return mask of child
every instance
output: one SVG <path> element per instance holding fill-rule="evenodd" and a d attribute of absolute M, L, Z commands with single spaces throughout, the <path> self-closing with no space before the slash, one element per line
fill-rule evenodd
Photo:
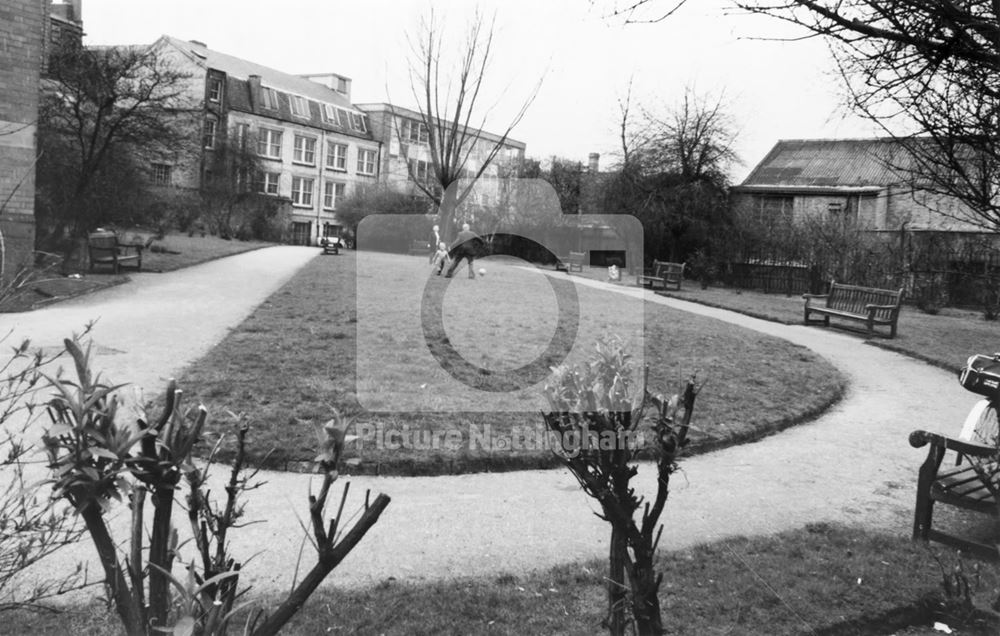
<path fill-rule="evenodd" d="M 449 253 L 446 244 L 443 242 L 439 242 L 437 251 L 434 253 L 431 268 L 437 275 L 441 275 L 442 271 L 449 261 Z"/>

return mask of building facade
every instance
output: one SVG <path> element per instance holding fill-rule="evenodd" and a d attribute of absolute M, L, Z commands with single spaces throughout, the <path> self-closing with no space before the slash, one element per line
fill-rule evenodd
<path fill-rule="evenodd" d="M 417 111 L 385 103 L 362 103 L 355 106 L 366 113 L 375 139 L 380 142 L 383 149 L 380 168 L 381 182 L 397 190 L 418 195 L 422 192 L 416 184 L 418 180 L 433 187 L 434 177 L 429 142 L 429 133 L 422 115 Z M 518 167 L 523 163 L 526 143 L 485 131 L 468 128 L 465 133 L 470 148 L 463 173 L 472 178 L 482 167 L 492 149 L 499 143 L 502 147 L 483 172 L 472 191 L 466 205 L 492 205 L 498 202 L 502 193 L 501 179 L 516 176 Z"/>
<path fill-rule="evenodd" d="M 907 164 L 905 149 L 893 139 L 807 140 L 780 140 L 741 184 L 732 188 L 731 204 L 735 210 L 767 223 L 785 223 L 808 218 L 838 218 L 853 221 L 861 228 L 879 232 L 907 231 L 912 232 L 983 233 L 983 228 L 975 223 L 971 214 L 959 201 L 915 188 L 911 177 L 901 168 Z"/>
<path fill-rule="evenodd" d="M 53 43 L 65 38 L 79 40 L 82 36 L 81 2 L 77 0 L 67 3 L 52 3 L 46 0 L 5 0 L 0 6 L 0 91 L 0 222 L 0 281 L 7 282 L 20 268 L 31 265 L 35 241 L 35 218 L 34 214 L 37 125 L 40 87 L 48 53 Z"/>
<path fill-rule="evenodd" d="M 320 237 L 341 235 L 342 228 L 336 216 L 337 204 L 359 187 L 379 182 L 382 147 L 372 135 L 366 115 L 350 103 L 351 79 L 333 73 L 307 76 L 291 75 L 209 49 L 205 44 L 164 36 L 152 45 L 191 77 L 188 92 L 202 104 L 203 115 L 198 132 L 201 152 L 195 161 L 185 157 L 159 158 L 150 169 L 156 184 L 184 188 L 202 188 L 211 175 L 212 157 L 225 143 L 250 148 L 260 158 L 261 170 L 248 178 L 247 187 L 285 202 L 291 215 L 291 242 L 298 244 L 316 244 Z"/>

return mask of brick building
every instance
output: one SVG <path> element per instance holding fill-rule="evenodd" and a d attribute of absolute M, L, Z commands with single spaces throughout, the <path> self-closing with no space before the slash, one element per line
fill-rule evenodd
<path fill-rule="evenodd" d="M 203 43 L 164 36 L 152 45 L 190 76 L 189 97 L 203 104 L 203 121 L 196 132 L 202 151 L 192 165 L 187 157 L 163 157 L 153 159 L 150 172 L 156 184 L 182 188 L 200 188 L 209 176 L 210 156 L 226 139 L 253 144 L 264 165 L 260 174 L 253 176 L 250 187 L 286 202 L 291 216 L 291 240 L 297 244 L 315 244 L 320 236 L 339 236 L 342 230 L 336 216 L 337 203 L 359 187 L 378 182 L 381 144 L 372 137 L 365 115 L 350 103 L 351 79 L 333 73 L 305 76 L 292 75 L 210 49 Z"/>
<path fill-rule="evenodd" d="M 367 114 L 374 138 L 380 142 L 384 151 L 381 157 L 380 173 L 382 182 L 395 189 L 416 194 L 421 193 L 413 181 L 433 182 L 433 167 L 431 162 L 428 131 L 419 112 L 386 103 L 363 103 L 355 106 Z M 502 143 L 502 148 L 486 168 L 470 195 L 467 205 L 487 205 L 496 203 L 501 194 L 497 178 L 516 175 L 516 167 L 523 163 L 526 143 L 485 131 L 472 129 L 467 134 L 467 138 L 473 140 L 465 171 L 473 175 L 478 171 L 490 150 L 498 143 Z"/>
<path fill-rule="evenodd" d="M 36 139 L 40 85 L 48 52 L 53 44 L 67 37 L 79 42 L 82 37 L 81 0 L 72 0 L 67 3 L 53 3 L 48 0 L 5 0 L 0 6 L 0 39 L 4 44 L 0 50 L 0 172 L 0 277 L 6 282 L 23 266 L 31 263 L 35 240 L 35 222 L 34 211 Z"/>

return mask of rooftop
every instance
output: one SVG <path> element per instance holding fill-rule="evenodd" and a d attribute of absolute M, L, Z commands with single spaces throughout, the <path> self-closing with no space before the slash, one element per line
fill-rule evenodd
<path fill-rule="evenodd" d="M 888 185 L 901 182 L 900 169 L 906 162 L 906 151 L 898 141 L 891 138 L 869 138 L 865 139 L 826 139 L 780 140 L 743 182 L 740 186 L 827 187 L 848 186 L 855 187 Z"/>
<path fill-rule="evenodd" d="M 165 35 L 159 40 L 177 48 L 187 55 L 202 61 L 206 67 L 219 70 L 234 78 L 246 80 L 252 75 L 260 76 L 262 84 L 281 91 L 302 96 L 316 101 L 354 110 L 349 100 L 342 94 L 315 81 L 268 67 L 240 58 L 213 50 L 200 42 L 185 40 Z"/>

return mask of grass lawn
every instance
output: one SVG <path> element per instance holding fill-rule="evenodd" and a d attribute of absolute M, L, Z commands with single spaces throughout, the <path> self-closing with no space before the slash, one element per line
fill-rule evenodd
<path fill-rule="evenodd" d="M 78 271 L 67 276 L 58 273 L 58 268 L 54 267 L 35 273 L 30 280 L 16 291 L 0 300 L 0 312 L 19 312 L 28 311 L 65 299 L 93 292 L 128 281 L 128 274 L 135 270 L 125 269 L 116 275 L 105 267 L 91 272 L 85 263 Z M 204 262 L 268 246 L 273 244 L 256 241 L 223 240 L 213 236 L 200 236 L 190 237 L 185 234 L 168 234 L 161 240 L 155 241 L 150 249 L 143 251 L 142 272 L 168 272 Z"/>
<path fill-rule="evenodd" d="M 970 355 L 981 353 L 991 354 L 1000 350 L 1000 323 L 983 320 L 981 312 L 954 308 L 945 308 L 935 315 L 924 313 L 912 306 L 904 305 L 899 316 L 897 337 L 893 339 L 876 337 L 870 340 L 871 344 L 899 352 L 947 369 L 958 371 Z M 714 287 L 704 290 L 700 289 L 694 281 L 687 281 L 683 290 L 665 292 L 667 296 L 732 310 L 761 318 L 789 324 L 801 324 L 804 300 L 797 296 L 789 297 L 784 295 Z M 865 334 L 859 333 L 859 337 L 866 338 Z"/>
<path fill-rule="evenodd" d="M 185 234 L 174 233 L 166 234 L 162 240 L 155 241 L 150 249 L 143 252 L 143 271 L 158 272 L 172 271 L 216 259 L 273 245 L 273 243 L 254 241 L 224 240 L 211 235 L 190 237 Z"/>
<path fill-rule="evenodd" d="M 430 355 L 421 330 L 419 300 L 429 270 L 423 258 L 398 255 L 347 252 L 338 256 L 318 256 L 202 359 L 178 375 L 182 386 L 217 414 L 230 410 L 253 417 L 252 443 L 255 462 L 274 449 L 264 465 L 277 468 L 307 468 L 317 448 L 313 424 L 330 419 L 333 406 L 356 417 L 358 427 L 404 432 L 456 429 L 463 439 L 453 447 L 427 448 L 416 442 L 393 450 L 362 440 L 351 472 L 426 474 L 555 466 L 553 454 L 546 449 L 471 443 L 486 428 L 499 439 L 521 426 L 540 431 L 542 402 L 535 387 L 488 396 L 478 403 Z M 585 359 L 591 352 L 593 339 L 605 330 L 620 331 L 633 342 L 644 320 L 645 346 L 638 352 L 650 367 L 650 388 L 663 392 L 679 390 L 686 376 L 695 372 L 708 382 L 697 401 L 692 444 L 701 449 L 757 438 L 818 413 L 841 395 L 845 383 L 833 367 L 803 347 L 650 303 L 580 286 L 581 328 L 569 359 Z M 488 275 L 471 282 L 460 271 L 441 303 L 446 334 L 432 334 L 435 347 L 446 337 L 461 355 L 485 367 L 512 368 L 537 355 L 554 331 L 557 295 L 541 275 L 490 262 Z M 470 372 L 478 386 L 490 386 L 498 374 Z M 364 355 L 358 378 L 355 355 L 360 337 Z M 224 418 L 216 418 L 215 431 L 229 427 Z M 364 375 L 373 368 L 382 374 L 373 379 Z M 443 414 L 443 408 L 469 409 Z"/>
<path fill-rule="evenodd" d="M 662 614 L 668 634 L 794 635 L 799 634 L 891 634 L 912 625 L 929 627 L 935 619 L 956 628 L 961 610 L 943 605 L 942 568 L 951 573 L 960 563 L 979 605 L 988 603 L 1000 589 L 1000 568 L 985 566 L 977 575 L 972 564 L 959 561 L 953 551 L 837 525 L 815 524 L 802 529 L 766 538 L 737 538 L 660 556 L 660 568 L 665 577 L 660 595 Z M 605 602 L 603 578 L 606 562 L 575 563 L 521 576 L 500 573 L 484 578 L 458 578 L 445 582 L 401 583 L 390 580 L 371 588 L 354 591 L 323 586 L 283 633 L 296 636 L 328 634 L 444 635 L 449 634 L 569 635 L 606 633 L 601 627 Z M 92 608 L 76 608 L 60 615 L 18 612 L 4 617 L 8 632 L 50 636 L 72 633 L 81 636 L 119 636 L 118 620 L 96 603 Z M 996 634 L 995 625 L 958 629 L 959 634 Z M 933 616 L 934 611 L 943 609 L 947 614 Z M 269 606 L 279 599 L 266 599 Z"/>

